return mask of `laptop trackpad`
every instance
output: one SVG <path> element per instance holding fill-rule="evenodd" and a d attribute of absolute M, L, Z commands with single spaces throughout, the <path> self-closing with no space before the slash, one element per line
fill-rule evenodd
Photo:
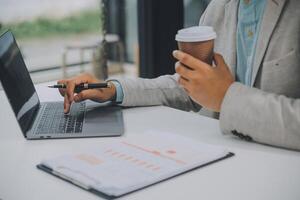
<path fill-rule="evenodd" d="M 115 136 L 122 135 L 124 132 L 124 126 L 123 119 L 122 110 L 120 107 L 114 106 L 96 106 L 98 107 L 91 106 L 87 106 L 84 123 L 83 126 L 83 133 L 84 133 L 107 136 Z"/>

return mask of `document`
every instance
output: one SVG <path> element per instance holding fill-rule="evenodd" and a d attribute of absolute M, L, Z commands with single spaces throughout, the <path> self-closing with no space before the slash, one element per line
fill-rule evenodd
<path fill-rule="evenodd" d="M 52 159 L 42 161 L 40 167 L 49 168 L 51 173 L 69 181 L 87 190 L 97 191 L 111 197 L 118 197 L 130 192 L 140 189 L 190 170 L 220 159 L 228 157 L 230 155 L 228 151 L 222 148 L 201 143 L 186 137 L 174 134 L 162 132 L 149 132 L 140 135 L 136 135 L 126 138 L 120 138 L 103 143 L 96 147 L 92 147 L 84 152 L 79 153 L 72 155 L 65 155 Z"/>

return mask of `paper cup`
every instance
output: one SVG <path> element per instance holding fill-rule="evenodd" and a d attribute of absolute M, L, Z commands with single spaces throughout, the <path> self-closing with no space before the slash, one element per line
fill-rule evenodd
<path fill-rule="evenodd" d="M 178 48 L 182 51 L 191 55 L 211 65 L 212 63 L 213 57 L 214 41 L 216 37 L 216 34 L 212 27 L 208 26 L 196 26 L 192 27 L 179 30 L 175 38 L 178 43 Z"/>

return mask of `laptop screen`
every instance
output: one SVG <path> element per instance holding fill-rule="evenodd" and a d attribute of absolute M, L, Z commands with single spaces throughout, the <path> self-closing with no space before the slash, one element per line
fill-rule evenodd
<path fill-rule="evenodd" d="M 27 69 L 20 51 L 17 45 L 13 35 L 9 30 L 0 37 L 0 79 L 4 90 L 14 111 L 15 115 L 24 134 L 28 131 L 33 121 L 34 116 L 39 107 L 39 99 L 36 92 L 30 76 Z"/>

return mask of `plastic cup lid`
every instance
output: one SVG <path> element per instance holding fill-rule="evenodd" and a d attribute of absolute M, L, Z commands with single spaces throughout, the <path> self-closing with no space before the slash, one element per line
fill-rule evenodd
<path fill-rule="evenodd" d="M 208 26 L 194 26 L 192 27 L 191 27 L 179 30 L 175 38 L 176 41 L 181 42 L 199 42 L 211 40 L 216 38 L 216 33 L 213 28 L 214 27 Z"/>

